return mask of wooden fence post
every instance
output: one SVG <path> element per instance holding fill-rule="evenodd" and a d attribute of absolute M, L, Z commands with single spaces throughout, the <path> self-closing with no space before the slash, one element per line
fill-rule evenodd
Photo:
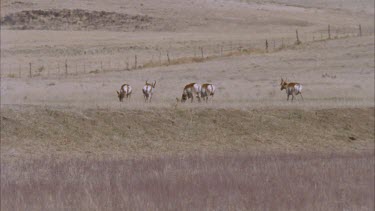
<path fill-rule="evenodd" d="M 268 40 L 266 40 L 265 45 L 266 52 L 268 52 Z"/>
<path fill-rule="evenodd" d="M 298 30 L 296 30 L 296 41 L 297 39 L 296 44 L 299 45 L 301 43 L 299 39 Z"/>
<path fill-rule="evenodd" d="M 68 74 L 68 64 L 66 59 L 65 61 L 65 74 L 66 78 Z"/>
<path fill-rule="evenodd" d="M 331 39 L 330 26 L 329 24 L 328 27 L 328 39 Z"/>
<path fill-rule="evenodd" d="M 29 66 L 29 76 L 31 79 L 32 75 L 32 64 L 30 61 Z"/>
<path fill-rule="evenodd" d="M 161 58 L 161 54 L 162 56 L 161 50 L 159 50 L 159 65 L 163 64 L 162 63 Z"/>
<path fill-rule="evenodd" d="M 167 56 L 168 66 L 170 63 L 169 51 L 167 51 Z"/>
<path fill-rule="evenodd" d="M 359 24 L 359 36 L 362 36 L 362 33 L 361 24 Z"/>

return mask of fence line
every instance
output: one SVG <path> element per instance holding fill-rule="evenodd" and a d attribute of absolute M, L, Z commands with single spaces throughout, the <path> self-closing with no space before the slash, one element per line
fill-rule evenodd
<path fill-rule="evenodd" d="M 193 62 L 201 62 L 205 60 L 220 57 L 245 54 L 260 53 L 268 53 L 278 51 L 283 49 L 289 47 L 303 43 L 329 40 L 356 36 L 373 35 L 372 30 L 364 31 L 360 23 L 354 28 L 335 28 L 330 25 L 324 30 L 311 33 L 300 34 L 296 28 L 295 34 L 295 38 L 291 37 L 286 37 L 275 39 L 265 39 L 262 44 L 260 40 L 256 42 L 234 41 L 223 42 L 200 46 L 190 46 L 188 42 L 182 44 L 182 49 L 173 49 L 169 46 L 165 49 L 157 47 L 150 50 L 146 49 L 144 54 L 137 52 L 130 52 L 124 57 L 117 62 L 110 58 L 93 61 L 89 60 L 77 61 L 65 59 L 65 61 L 58 61 L 50 65 L 45 65 L 41 62 L 32 61 L 28 62 L 28 74 L 23 73 L 22 69 L 26 67 L 21 63 L 1 64 L 1 77 L 13 77 L 17 78 L 26 77 L 37 77 L 64 76 L 91 73 L 95 73 L 119 70 L 124 70 L 128 71 L 135 70 L 146 67 L 152 67 Z M 133 57 L 134 61 L 130 62 L 129 58 Z M 61 71 L 61 64 L 63 64 L 63 71 Z M 139 55 L 147 55 L 142 57 Z M 332 36 L 332 31 L 335 34 Z"/>

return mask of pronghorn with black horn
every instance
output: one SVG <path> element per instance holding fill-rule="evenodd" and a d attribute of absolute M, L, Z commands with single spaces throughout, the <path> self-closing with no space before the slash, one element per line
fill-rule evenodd
<path fill-rule="evenodd" d="M 207 104 L 208 100 L 208 97 L 211 96 L 213 97 L 216 89 L 216 87 L 212 84 L 211 84 L 206 83 L 201 86 L 201 98 L 206 101 Z"/>
<path fill-rule="evenodd" d="M 178 100 L 180 99 L 176 98 L 177 101 L 185 102 L 186 100 L 191 98 L 191 102 L 193 102 L 194 96 L 194 94 L 197 98 L 199 103 L 200 101 L 200 96 L 201 86 L 199 84 L 195 83 L 192 83 L 188 84 L 184 87 L 182 95 L 181 100 Z"/>
<path fill-rule="evenodd" d="M 149 101 L 150 103 L 152 98 L 152 97 L 154 89 L 155 89 L 156 81 L 153 82 L 155 83 L 148 83 L 148 80 L 147 82 L 146 80 L 145 85 L 142 90 L 144 95 L 145 102 Z"/>
<path fill-rule="evenodd" d="M 289 96 L 292 95 L 292 102 L 293 100 L 295 95 L 296 95 L 300 94 L 303 101 L 302 90 L 302 85 L 300 83 L 292 82 L 289 83 L 285 80 L 281 78 L 281 84 L 280 82 L 281 90 L 284 90 L 285 88 L 287 95 L 287 100 L 289 100 Z"/>
<path fill-rule="evenodd" d="M 132 87 L 128 84 L 123 84 L 120 89 L 120 92 L 116 90 L 118 97 L 120 102 L 122 102 L 124 97 L 128 98 L 130 99 L 132 91 Z"/>

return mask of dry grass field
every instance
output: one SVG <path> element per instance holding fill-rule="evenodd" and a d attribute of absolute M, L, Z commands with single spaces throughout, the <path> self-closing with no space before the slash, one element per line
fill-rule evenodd
<path fill-rule="evenodd" d="M 374 210 L 374 99 L 374 2 L 370 0 L 351 1 L 347 0 L 309 1 L 282 0 L 270 1 L 246 0 L 196 0 L 186 1 L 164 0 L 58 1 L 44 0 L 24 1 L 2 0 L 1 8 L 1 210 Z M 217 88 L 214 98 L 207 103 L 178 103 L 175 99 L 181 97 L 183 87 L 190 82 L 215 84 Z M 280 77 L 303 84 L 303 101 L 298 95 L 294 102 L 286 101 L 286 92 L 280 90 Z M 142 88 L 146 81 L 157 81 L 152 103 L 144 103 Z M 133 86 L 132 99 L 119 102 L 116 92 L 125 81 Z M 302 44 L 296 45 L 296 28 Z M 330 25 L 331 39 L 328 39 L 327 25 Z M 266 38 L 270 49 L 265 50 Z M 359 37 L 359 23 L 363 33 Z M 69 72 L 65 75 L 65 61 Z"/>

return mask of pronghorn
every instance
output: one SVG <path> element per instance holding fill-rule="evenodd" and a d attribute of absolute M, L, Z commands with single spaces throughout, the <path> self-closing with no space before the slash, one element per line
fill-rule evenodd
<path fill-rule="evenodd" d="M 281 90 L 286 89 L 287 96 L 287 100 L 289 100 L 289 96 L 292 95 L 292 102 L 293 100 L 295 95 L 296 95 L 300 94 L 303 101 L 302 90 L 302 85 L 299 83 L 297 83 L 293 82 L 289 83 L 281 78 L 281 84 L 280 82 Z"/>
<path fill-rule="evenodd" d="M 211 96 L 213 97 L 215 92 L 215 88 L 216 89 L 214 85 L 212 84 L 206 84 L 208 83 L 201 85 L 201 98 L 207 102 L 208 101 L 208 97 Z"/>
<path fill-rule="evenodd" d="M 197 97 L 199 102 L 200 102 L 200 96 L 201 86 L 199 84 L 193 83 L 189 83 L 191 84 L 188 84 L 184 87 L 181 99 L 180 101 L 177 97 L 177 101 L 185 102 L 186 100 L 191 98 L 191 102 L 193 102 L 194 96 L 195 95 Z"/>
<path fill-rule="evenodd" d="M 155 89 L 156 81 L 153 82 L 155 83 L 149 83 L 146 81 L 145 85 L 142 90 L 144 95 L 145 102 L 149 101 L 150 103 L 152 98 L 152 97 L 154 89 Z"/>
<path fill-rule="evenodd" d="M 132 87 L 131 86 L 127 84 L 123 84 L 120 89 L 120 92 L 116 90 L 118 97 L 120 102 L 122 102 L 124 97 L 129 98 L 131 97 L 132 89 Z"/>

